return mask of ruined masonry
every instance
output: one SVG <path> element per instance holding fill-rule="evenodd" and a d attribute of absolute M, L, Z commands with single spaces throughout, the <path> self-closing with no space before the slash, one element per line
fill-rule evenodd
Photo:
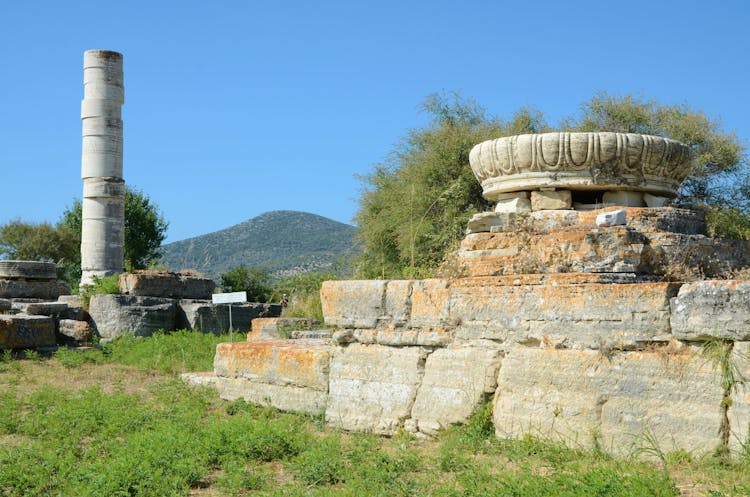
<path fill-rule="evenodd" d="M 485 399 L 491 399 L 496 435 L 517 439 L 529 434 L 579 447 L 596 446 L 615 454 L 631 454 L 651 444 L 665 452 L 682 449 L 698 455 L 718 449 L 738 450 L 747 440 L 750 417 L 750 388 L 740 381 L 725 386 L 717 357 L 729 358 L 745 378 L 750 378 L 750 280 L 711 279 L 685 283 L 682 276 L 691 272 L 712 278 L 750 267 L 750 243 L 708 238 L 703 217 L 697 212 L 665 206 L 691 169 L 691 153 L 686 145 L 660 137 L 615 133 L 550 133 L 507 137 L 478 144 L 470 153 L 471 167 L 496 210 L 473 216 L 455 261 L 462 278 L 397 281 L 327 281 L 320 290 L 327 329 L 291 333 L 296 324 L 255 320 L 247 342 L 219 344 L 213 373 L 187 375 L 191 382 L 214 385 L 225 399 L 241 398 L 287 410 L 323 415 L 331 427 L 390 435 L 400 429 L 431 435 L 454 423 L 464 423 Z"/>

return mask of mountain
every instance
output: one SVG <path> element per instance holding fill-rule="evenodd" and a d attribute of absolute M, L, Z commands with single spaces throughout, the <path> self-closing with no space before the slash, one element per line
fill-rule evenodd
<path fill-rule="evenodd" d="M 356 227 L 335 221 L 315 214 L 293 211 L 271 211 L 220 231 L 164 245 L 162 261 L 172 270 L 197 269 L 207 276 L 218 280 L 219 274 L 239 265 L 265 267 L 278 276 L 286 276 L 314 270 L 328 270 L 336 263 L 356 252 Z"/>

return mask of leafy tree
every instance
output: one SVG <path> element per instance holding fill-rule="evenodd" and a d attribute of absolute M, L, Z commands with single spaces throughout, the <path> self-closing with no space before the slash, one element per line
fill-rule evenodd
<path fill-rule="evenodd" d="M 222 289 L 227 292 L 237 292 L 246 291 L 248 301 L 253 302 L 267 302 L 271 296 L 273 291 L 271 284 L 271 278 L 270 273 L 267 269 L 256 267 L 237 266 L 220 275 Z"/>
<path fill-rule="evenodd" d="M 485 140 L 509 135 L 550 131 L 542 112 L 523 107 L 508 119 L 487 116 L 484 110 L 473 101 L 453 94 L 430 95 L 421 106 L 433 117 L 427 127 L 410 131 L 384 163 L 375 165 L 373 172 L 361 178 L 364 186 L 356 219 L 363 248 L 357 271 L 361 277 L 410 277 L 430 274 L 463 237 L 466 222 L 473 213 L 489 209 L 490 205 L 481 197 L 481 188 L 469 168 L 468 153 L 474 145 Z M 680 190 L 677 203 L 708 209 L 712 232 L 718 235 L 750 237 L 750 175 L 744 149 L 733 133 L 723 132 L 716 121 L 683 105 L 677 106 L 662 105 L 631 96 L 617 97 L 600 94 L 583 104 L 578 115 L 563 119 L 557 128 L 572 131 L 611 131 L 645 133 L 666 136 L 688 144 L 693 150 L 695 157 L 694 171 Z"/>
<path fill-rule="evenodd" d="M 49 223 L 25 223 L 19 220 L 14 220 L 0 227 L 0 255 L 7 259 L 32 260 L 58 262 L 66 260 L 71 260 L 79 249 L 79 243 L 76 234 L 66 226 L 53 226 Z"/>

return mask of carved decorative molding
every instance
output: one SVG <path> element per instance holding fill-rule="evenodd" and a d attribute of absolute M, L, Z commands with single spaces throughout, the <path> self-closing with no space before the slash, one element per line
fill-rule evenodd
<path fill-rule="evenodd" d="M 470 153 L 470 164 L 475 175 L 482 185 L 485 197 L 491 200 L 500 193 L 550 187 L 577 190 L 627 190 L 642 191 L 674 197 L 679 186 L 691 170 L 691 151 L 688 146 L 674 140 L 656 136 L 627 133 L 601 132 L 556 132 L 552 133 L 516 135 L 483 142 L 475 146 Z"/>

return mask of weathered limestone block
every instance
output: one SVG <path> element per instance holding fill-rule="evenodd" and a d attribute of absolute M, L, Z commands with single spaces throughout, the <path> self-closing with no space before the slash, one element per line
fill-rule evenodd
<path fill-rule="evenodd" d="M 526 284 L 521 277 L 516 285 L 510 277 L 465 278 L 454 280 L 451 285 L 451 317 L 460 322 L 456 330 L 456 338 L 466 340 L 485 339 L 526 343 L 554 342 L 560 348 L 599 348 L 603 347 L 632 348 L 640 343 L 669 340 L 669 299 L 677 293 L 679 285 L 670 283 L 649 283 L 617 284 L 597 283 L 565 284 L 566 278 L 554 278 L 547 284 Z M 567 280 L 575 281 L 572 274 Z"/>
<path fill-rule="evenodd" d="M 731 403 L 728 407 L 727 415 L 730 429 L 729 448 L 733 454 L 742 454 L 750 440 L 750 383 L 750 342 L 734 342 L 731 359 L 731 363 L 735 365 L 737 371 L 741 376 L 740 380 L 731 392 Z"/>
<path fill-rule="evenodd" d="M 497 376 L 501 360 L 501 351 L 491 350 L 472 347 L 439 349 L 427 357 L 424 375 L 410 416 L 420 432 L 433 434 L 451 424 L 466 422 L 480 404 L 485 394 L 494 392 L 497 384 Z"/>
<path fill-rule="evenodd" d="M 628 207 L 644 207 L 645 205 L 643 193 L 635 191 L 624 191 L 608 191 L 603 194 L 603 203 L 612 205 Z"/>
<path fill-rule="evenodd" d="M 60 295 L 70 293 L 70 289 L 65 283 L 54 280 L 24 280 L 0 279 L 0 298 L 34 298 L 48 300 L 52 300 L 57 299 Z"/>
<path fill-rule="evenodd" d="M 663 232 L 685 234 L 707 234 L 706 227 L 705 214 L 696 210 L 669 207 L 655 208 L 622 207 L 626 213 L 627 225 L 636 230 L 645 233 L 652 233 Z M 565 210 L 537 211 L 522 215 L 506 214 L 503 218 L 506 222 L 493 228 L 494 232 L 512 231 L 510 232 L 523 231 L 533 234 L 540 234 L 563 228 L 576 227 L 593 229 L 597 228 L 596 219 L 600 214 L 613 211 L 611 206 L 587 211 Z"/>
<path fill-rule="evenodd" d="M 750 280 L 709 280 L 689 283 L 682 286 L 678 294 L 671 302 L 671 328 L 676 338 L 687 340 L 702 340 L 713 338 L 750 341 Z"/>
<path fill-rule="evenodd" d="M 52 318 L 44 316 L 10 315 L 0 315 L 0 349 L 16 349 L 46 347 L 51 347 L 55 346 L 55 339 L 54 322 Z"/>
<path fill-rule="evenodd" d="M 328 403 L 326 410 L 326 422 L 333 427 L 354 431 L 368 432 L 388 435 L 396 432 L 410 416 L 412 407 L 422 378 L 427 351 L 419 347 L 405 347 L 399 348 L 376 345 L 352 344 L 345 348 L 336 348 L 331 362 Z"/>
<path fill-rule="evenodd" d="M 216 286 L 213 280 L 190 273 L 163 271 L 144 270 L 121 274 L 119 278 L 120 291 L 126 295 L 162 297 L 181 299 L 210 299 Z"/>
<path fill-rule="evenodd" d="M 644 193 L 643 196 L 644 203 L 651 208 L 657 208 L 665 206 L 669 202 L 670 198 L 661 196 L 652 195 L 648 193 Z"/>
<path fill-rule="evenodd" d="M 395 326 L 401 326 L 405 324 L 409 321 L 411 314 L 413 284 L 413 280 L 393 280 L 387 282 L 385 293 L 385 316 L 380 318 L 380 322 L 387 322 L 387 324 Z"/>
<path fill-rule="evenodd" d="M 413 282 L 411 300 L 411 313 L 409 326 L 417 328 L 424 328 L 435 327 L 440 328 L 452 325 L 451 319 L 449 314 L 451 293 L 449 280 L 441 279 L 426 279 Z"/>
<path fill-rule="evenodd" d="M 50 302 L 28 303 L 24 304 L 24 313 L 31 315 L 39 315 L 57 317 L 67 313 L 69 309 L 68 305 L 62 302 L 56 302 Z"/>
<path fill-rule="evenodd" d="M 179 300 L 177 310 L 176 327 L 180 329 L 199 330 L 205 333 L 221 334 L 229 332 L 229 309 L 227 305 L 216 305 L 206 300 Z M 251 329 L 253 320 L 260 317 L 273 317 L 281 315 L 282 307 L 278 304 L 256 303 L 244 303 L 242 304 L 232 304 L 232 326 L 234 330 L 246 331 Z"/>
<path fill-rule="evenodd" d="M 67 341 L 79 343 L 85 343 L 91 341 L 95 333 L 89 322 L 69 319 L 61 319 L 58 323 L 58 332 L 64 341 Z"/>
<path fill-rule="evenodd" d="M 91 297 L 89 312 L 98 333 L 104 340 L 110 340 L 124 333 L 128 333 L 137 336 L 150 336 L 158 330 L 170 331 L 175 329 L 176 305 L 174 299 L 120 295 L 95 295 Z"/>
<path fill-rule="evenodd" d="M 365 344 L 375 344 L 395 346 L 419 346 L 444 347 L 450 344 L 453 339 L 453 334 L 451 329 L 436 327 L 419 328 L 411 327 L 390 327 L 386 328 L 346 330 L 345 334 L 338 334 L 333 338 L 339 343 L 348 343 L 355 342 Z"/>
<path fill-rule="evenodd" d="M 251 326 L 251 330 L 247 335 L 247 341 L 260 340 L 273 340 L 278 339 L 293 338 L 294 332 L 305 331 L 313 331 L 313 327 L 318 323 L 316 320 L 308 318 L 284 318 L 274 317 L 272 318 L 256 318 L 252 320 Z"/>
<path fill-rule="evenodd" d="M 572 227 L 562 228 L 543 234 L 530 234 L 523 232 L 501 232 L 472 235 L 464 240 L 457 254 L 466 267 L 467 274 L 473 276 L 570 272 L 631 272 L 648 273 L 653 271 L 643 257 L 649 240 L 644 235 L 624 225 L 596 229 Z"/>
<path fill-rule="evenodd" d="M 288 385 L 283 386 L 265 383 L 250 383 L 246 380 L 241 378 L 235 378 L 217 377 L 215 385 L 221 398 L 227 400 L 235 400 L 241 398 L 246 401 L 265 406 L 271 406 L 283 411 L 303 413 L 313 415 L 319 415 L 325 412 L 328 395 L 322 391 Z"/>
<path fill-rule="evenodd" d="M 631 454 L 639 448 L 650 448 L 649 436 L 665 452 L 681 449 L 698 454 L 710 453 L 720 444 L 719 429 L 723 420 L 721 377 L 700 355 L 697 348 L 667 349 L 639 352 L 624 352 L 605 357 L 600 352 L 588 350 L 561 350 L 517 347 L 509 351 L 503 361 L 495 397 L 493 417 L 498 437 L 520 438 L 526 434 L 561 440 L 572 446 L 590 447 L 597 444 L 607 451 L 616 454 Z"/>
<path fill-rule="evenodd" d="M 240 398 L 264 405 L 271 405 L 282 410 L 320 414 L 324 411 L 327 398 L 329 369 L 332 347 L 326 340 L 262 340 L 250 342 L 222 343 L 218 345 L 214 362 L 214 371 L 218 379 L 217 386 L 222 398 L 233 399 Z"/>
<path fill-rule="evenodd" d="M 555 191 L 531 191 L 531 208 L 533 211 L 548 210 L 566 210 L 572 208 L 572 194 L 570 190 L 559 190 Z"/>
<path fill-rule="evenodd" d="M 329 365 L 332 346 L 324 340 L 260 340 L 262 341 L 224 343 L 218 344 L 214 361 L 214 371 L 219 377 L 241 378 L 251 381 L 279 385 L 291 385 L 326 392 L 328 388 Z"/>
<path fill-rule="evenodd" d="M 467 224 L 466 234 L 485 232 L 491 232 L 492 227 L 504 224 L 506 218 L 502 213 L 490 212 L 479 212 L 481 213 L 474 214 Z"/>
<path fill-rule="evenodd" d="M 0 260 L 0 279 L 16 279 L 41 280 L 54 280 L 57 278 L 56 273 L 56 264 L 49 262 L 28 261 L 14 260 Z"/>
<path fill-rule="evenodd" d="M 326 325 L 343 328 L 375 328 L 379 318 L 384 315 L 384 296 L 387 282 L 380 280 L 351 280 L 347 281 L 324 281 L 321 288 L 321 300 Z"/>
<path fill-rule="evenodd" d="M 494 211 L 497 213 L 524 213 L 532 211 L 531 202 L 529 198 L 529 192 L 511 192 L 513 193 L 499 194 L 497 197 L 497 203 Z"/>

